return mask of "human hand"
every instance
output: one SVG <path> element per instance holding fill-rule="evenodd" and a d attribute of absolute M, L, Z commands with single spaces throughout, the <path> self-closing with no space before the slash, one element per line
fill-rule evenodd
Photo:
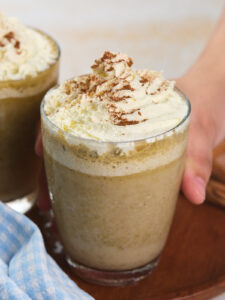
<path fill-rule="evenodd" d="M 38 205 L 41 210 L 49 210 L 51 207 L 50 199 L 49 196 L 47 183 L 45 171 L 44 166 L 44 164 L 42 164 L 41 175 L 40 173 L 39 184 L 39 193 L 37 201 Z M 40 126 L 39 124 L 37 139 L 36 137 L 35 147 L 35 151 L 38 156 L 42 159 L 43 155 L 43 151 L 41 133 Z"/>
<path fill-rule="evenodd" d="M 224 122 L 225 110 L 225 104 L 224 100 L 225 94 L 224 84 L 222 83 L 220 78 L 216 78 L 208 73 L 201 67 L 197 65 L 197 66 L 193 68 L 185 75 L 177 80 L 176 79 L 176 84 L 187 96 L 190 100 L 192 108 L 190 125 L 189 138 L 187 150 L 187 156 L 182 184 L 182 190 L 186 197 L 192 202 L 196 204 L 201 204 L 205 199 L 206 186 L 212 170 L 212 164 L 213 150 L 225 137 L 225 126 Z"/>

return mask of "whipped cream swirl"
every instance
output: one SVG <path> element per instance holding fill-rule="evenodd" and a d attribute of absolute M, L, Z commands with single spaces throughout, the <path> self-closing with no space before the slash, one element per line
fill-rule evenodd
<path fill-rule="evenodd" d="M 120 53 L 112 53 L 108 51 L 99 59 L 97 59 L 92 67 L 92 73 L 87 75 L 80 76 L 66 81 L 59 86 L 48 93 L 45 99 L 45 112 L 49 119 L 58 127 L 79 137 L 88 138 L 103 141 L 127 141 L 145 138 L 160 134 L 176 126 L 183 118 L 187 112 L 187 105 L 181 97 L 174 89 L 174 81 L 165 80 L 160 72 L 145 70 L 140 71 L 132 69 L 133 61 L 127 55 Z"/>
<path fill-rule="evenodd" d="M 28 76 L 36 76 L 38 72 L 43 71 L 56 61 L 58 54 L 57 46 L 46 36 L 33 29 L 24 26 L 16 18 L 8 18 L 2 13 L 0 13 L 0 81 L 11 80 L 18 80 L 26 78 Z"/>

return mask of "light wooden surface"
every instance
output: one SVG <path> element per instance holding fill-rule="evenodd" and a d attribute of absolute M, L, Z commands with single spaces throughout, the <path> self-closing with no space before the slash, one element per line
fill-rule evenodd
<path fill-rule="evenodd" d="M 1 9 L 9 15 L 17 16 L 26 24 L 39 28 L 51 34 L 59 43 L 62 49 L 61 72 L 61 80 L 68 78 L 75 75 L 89 72 L 89 67 L 95 58 L 100 56 L 104 50 L 122 51 L 132 56 L 137 68 L 148 68 L 160 70 L 164 70 L 166 76 L 175 78 L 184 72 L 195 60 L 201 51 L 212 31 L 224 4 L 224 0 L 206 0 L 202 1 L 190 0 L 133 0 L 115 0 L 111 1 L 97 0 L 84 0 L 80 1 L 72 0 L 41 0 L 37 1 L 31 0 L 1 0 Z M 225 299 L 225 295 L 221 295 L 217 300 Z"/>

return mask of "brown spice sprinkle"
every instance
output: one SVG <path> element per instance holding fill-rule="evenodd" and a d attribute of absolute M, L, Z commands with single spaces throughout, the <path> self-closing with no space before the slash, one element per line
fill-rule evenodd
<path fill-rule="evenodd" d="M 138 108 L 134 109 L 133 109 L 129 112 L 122 112 L 122 115 L 129 115 L 134 113 L 138 111 L 140 109 Z"/>
<path fill-rule="evenodd" d="M 107 71 L 111 72 L 112 70 L 113 72 L 114 68 L 112 66 L 108 68 Z"/>
<path fill-rule="evenodd" d="M 114 69 L 112 65 L 113 64 L 112 59 L 116 57 L 118 55 L 113 53 L 112 53 L 109 51 L 105 51 L 103 55 L 99 60 L 95 60 L 95 62 L 91 67 L 92 69 L 96 69 L 99 65 L 99 62 L 103 62 L 103 63 L 107 61 L 107 62 L 109 65 L 109 67 L 104 70 L 109 71 L 113 71 Z M 131 58 L 129 58 L 128 61 L 127 61 L 123 59 L 120 59 L 115 63 L 126 62 L 129 67 L 131 67 L 133 64 L 133 62 Z"/>
<path fill-rule="evenodd" d="M 118 85 L 118 82 L 113 82 L 112 85 L 112 87 L 116 87 L 114 86 Z"/>
<path fill-rule="evenodd" d="M 133 62 L 131 58 L 130 57 L 128 61 L 128 65 L 130 68 L 133 64 Z"/>
<path fill-rule="evenodd" d="M 119 102 L 124 100 L 130 97 L 128 96 L 121 96 L 121 97 L 110 95 L 109 97 L 111 101 L 115 102 Z"/>
<path fill-rule="evenodd" d="M 101 59 L 103 61 L 108 60 L 106 59 L 111 59 L 116 57 L 116 54 L 114 54 L 109 51 L 105 51 Z"/>
<path fill-rule="evenodd" d="M 114 64 L 117 63 L 124 62 L 130 67 L 132 66 L 133 62 L 131 58 L 125 59 L 118 59 L 113 62 L 112 60 L 117 57 L 117 54 L 112 53 L 106 50 L 103 55 L 99 60 L 95 60 L 95 63 L 92 67 L 92 69 L 98 68 L 100 66 L 101 71 L 102 69 L 103 74 L 92 74 L 81 76 L 78 81 L 76 79 L 68 81 L 68 83 L 65 87 L 65 93 L 69 95 L 73 91 L 77 91 L 77 95 L 81 94 L 85 94 L 92 98 L 88 101 L 92 101 L 94 95 L 100 102 L 103 101 L 104 97 L 107 97 L 106 107 L 110 116 L 111 121 L 114 125 L 119 126 L 135 125 L 146 121 L 148 119 L 136 120 L 138 119 L 129 120 L 125 117 L 128 115 L 131 115 L 137 112 L 139 116 L 143 116 L 142 115 L 139 108 L 133 109 L 128 112 L 124 111 L 118 111 L 117 103 L 131 98 L 131 95 L 124 94 L 120 95 L 116 93 L 123 91 L 133 91 L 135 90 L 128 79 L 129 74 L 124 78 L 120 78 L 114 77 L 112 82 L 109 81 L 109 85 L 106 85 L 106 87 L 97 93 L 97 88 L 107 82 L 107 80 L 104 75 L 104 72 L 113 71 L 114 69 Z M 144 84 L 144 83 L 149 82 L 149 78 L 142 76 L 140 82 Z M 101 63 L 103 63 L 103 71 L 102 68 Z"/>
<path fill-rule="evenodd" d="M 114 125 L 120 126 L 135 125 L 146 121 L 148 119 L 144 119 L 140 121 L 135 120 L 119 119 L 118 118 L 118 122 L 114 123 Z"/>
<path fill-rule="evenodd" d="M 118 126 L 124 126 L 131 125 L 135 125 L 139 123 L 139 121 L 133 120 L 129 121 L 126 119 L 122 119 L 120 120 L 119 120 L 115 123 L 114 124 Z"/>
<path fill-rule="evenodd" d="M 132 110 L 128 112 L 122 111 L 117 112 L 117 108 L 115 105 L 111 104 L 112 105 L 108 105 L 108 111 L 111 116 L 111 119 L 114 125 L 121 126 L 134 125 L 138 124 L 142 122 L 144 122 L 148 119 L 138 120 L 129 120 L 126 118 L 125 117 L 126 115 L 130 115 L 140 110 L 138 109 L 140 108 L 134 109 L 132 109 Z"/>
<path fill-rule="evenodd" d="M 148 80 L 147 78 L 142 76 L 140 80 L 140 82 L 142 85 L 142 86 L 149 81 Z"/>
<path fill-rule="evenodd" d="M 160 93 L 163 89 L 166 90 L 167 89 L 169 85 L 168 82 L 163 82 L 155 92 L 150 93 L 150 95 L 155 95 Z"/>
<path fill-rule="evenodd" d="M 3 37 L 9 41 L 10 42 L 15 39 L 15 35 L 14 32 L 8 32 L 8 33 L 3 36 Z"/>
<path fill-rule="evenodd" d="M 20 49 L 20 41 L 17 40 L 15 43 L 14 47 L 17 49 Z"/>
<path fill-rule="evenodd" d="M 148 74 L 144 74 L 146 75 L 142 75 L 140 80 L 139 81 L 142 85 L 142 87 L 145 83 L 149 83 L 150 84 L 155 78 L 156 80 L 157 74 L 150 74 L 152 75 Z"/>
<path fill-rule="evenodd" d="M 10 43 L 12 43 L 15 49 L 18 50 L 20 49 L 20 41 L 15 38 L 15 36 L 14 32 L 11 31 L 7 33 L 3 36 L 3 39 L 5 39 Z M 0 47 L 4 47 L 5 45 L 4 43 L 0 41 Z M 21 54 L 21 52 L 20 51 L 16 51 L 17 54 Z"/>
<path fill-rule="evenodd" d="M 132 85 L 128 84 L 124 86 L 123 85 L 123 90 L 127 90 L 134 91 L 135 89 L 130 86 Z"/>
<path fill-rule="evenodd" d="M 101 85 L 104 84 L 107 80 L 104 80 L 102 81 L 97 85 Z"/>
<path fill-rule="evenodd" d="M 72 94 L 71 93 L 71 91 L 69 90 L 65 90 L 65 93 L 68 95 Z"/>

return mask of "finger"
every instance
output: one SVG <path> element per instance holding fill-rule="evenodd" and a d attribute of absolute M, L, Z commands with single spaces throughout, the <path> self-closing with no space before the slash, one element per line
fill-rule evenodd
<path fill-rule="evenodd" d="M 51 205 L 49 197 L 48 188 L 47 183 L 46 176 L 44 168 L 44 166 L 42 166 L 42 168 L 39 180 L 39 193 L 37 202 L 40 209 L 44 211 L 49 210 L 51 207 Z"/>
<path fill-rule="evenodd" d="M 49 197 L 47 182 L 46 177 L 44 166 L 44 164 L 42 164 L 41 173 L 39 179 L 39 192 L 38 196 L 37 203 L 40 209 L 44 211 L 47 210 L 51 209 L 51 205 Z M 35 151 L 38 156 L 42 157 L 43 155 L 42 138 L 41 136 L 40 121 L 37 128 L 37 137 L 35 143 Z"/>
<path fill-rule="evenodd" d="M 210 139 L 205 130 L 202 127 L 193 125 L 190 129 L 190 136 L 189 140 L 187 153 L 187 157 L 183 179 L 182 186 L 182 190 L 186 197 L 192 202 L 196 204 L 200 204 L 204 202 L 205 196 L 206 186 L 210 176 L 212 168 L 212 151 L 213 147 Z"/>
<path fill-rule="evenodd" d="M 37 137 L 35 143 L 35 152 L 38 156 L 42 157 L 43 155 L 43 153 L 42 140 L 40 126 L 38 132 Z"/>

